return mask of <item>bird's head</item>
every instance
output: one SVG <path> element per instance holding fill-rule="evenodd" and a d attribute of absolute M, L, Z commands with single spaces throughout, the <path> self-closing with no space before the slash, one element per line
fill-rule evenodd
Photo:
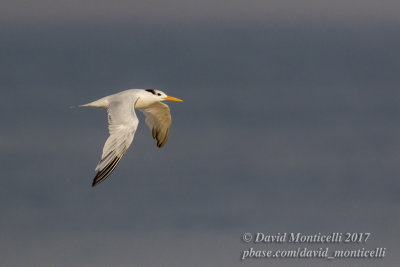
<path fill-rule="evenodd" d="M 156 101 L 164 101 L 166 100 L 171 101 L 175 101 L 182 102 L 183 100 L 170 96 L 169 96 L 163 92 L 159 90 L 153 89 L 147 89 L 145 90 L 148 94 L 145 96 L 155 100 Z"/>

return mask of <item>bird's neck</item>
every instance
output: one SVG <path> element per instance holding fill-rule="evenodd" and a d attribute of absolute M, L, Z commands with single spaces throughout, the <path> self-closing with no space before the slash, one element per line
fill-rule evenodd
<path fill-rule="evenodd" d="M 141 109 L 145 108 L 149 106 L 155 102 L 154 99 L 150 99 L 145 97 L 139 97 L 135 103 L 134 108 L 137 109 Z"/>

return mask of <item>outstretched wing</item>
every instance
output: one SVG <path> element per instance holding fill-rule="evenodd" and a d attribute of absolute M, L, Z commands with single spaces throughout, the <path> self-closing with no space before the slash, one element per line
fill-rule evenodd
<path fill-rule="evenodd" d="M 171 118 L 170 111 L 169 107 L 165 104 L 160 102 L 156 102 L 145 108 L 139 109 L 142 113 L 143 112 L 146 118 L 146 123 L 152 132 L 153 138 L 157 140 L 157 146 L 160 147 L 164 146 L 167 141 L 169 135 L 169 131 L 172 119 Z"/>
<path fill-rule="evenodd" d="M 133 109 L 133 104 L 129 101 L 118 101 L 114 102 L 111 102 L 108 108 L 108 113 L 109 133 L 110 135 L 106 141 L 103 150 L 102 157 L 95 170 L 98 171 L 93 181 L 92 186 L 94 186 L 102 182 L 108 177 L 118 164 L 124 154 L 132 142 L 138 125 L 138 120 Z"/>

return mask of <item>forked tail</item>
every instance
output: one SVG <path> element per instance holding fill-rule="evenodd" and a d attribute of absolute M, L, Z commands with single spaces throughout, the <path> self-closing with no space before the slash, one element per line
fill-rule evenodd
<path fill-rule="evenodd" d="M 100 99 L 86 104 L 80 105 L 77 107 L 93 107 L 104 108 L 108 108 L 109 106 L 109 100 L 108 102 L 107 97 L 105 97 Z"/>

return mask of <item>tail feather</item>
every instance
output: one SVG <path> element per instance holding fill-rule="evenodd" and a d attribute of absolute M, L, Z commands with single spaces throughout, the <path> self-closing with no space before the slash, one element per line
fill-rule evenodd
<path fill-rule="evenodd" d="M 109 106 L 109 102 L 106 97 L 86 104 L 80 105 L 77 107 L 93 107 L 104 108 L 108 108 Z"/>

